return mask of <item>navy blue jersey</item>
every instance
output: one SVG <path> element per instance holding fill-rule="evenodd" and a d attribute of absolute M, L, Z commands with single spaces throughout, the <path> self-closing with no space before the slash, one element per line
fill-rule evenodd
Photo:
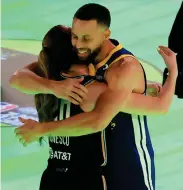
<path fill-rule="evenodd" d="M 108 190 L 154 190 L 155 183 L 154 154 L 149 133 L 147 123 L 147 117 L 120 112 L 113 119 L 108 127 L 104 130 L 105 136 L 105 142 L 106 146 L 107 154 L 105 165 L 105 178 L 106 176 Z M 96 80 L 101 81 L 105 81 L 105 73 L 110 66 L 117 61 L 127 56 L 135 57 L 132 53 L 127 50 L 121 45 L 117 45 L 110 55 L 102 62 L 97 65 L 95 75 Z M 146 76 L 143 68 L 144 76 L 144 94 L 145 96 L 147 84 Z"/>

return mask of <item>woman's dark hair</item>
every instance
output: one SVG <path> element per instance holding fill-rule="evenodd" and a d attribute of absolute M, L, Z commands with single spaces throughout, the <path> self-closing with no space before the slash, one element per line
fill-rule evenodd
<path fill-rule="evenodd" d="M 38 60 L 38 65 L 37 74 L 42 77 L 47 79 L 59 81 L 63 79 L 60 76 L 60 72 L 63 71 L 68 71 L 72 63 L 75 63 L 77 60 L 77 56 L 75 52 L 73 51 L 71 41 L 71 29 L 67 27 L 58 25 L 54 27 L 48 31 L 48 32 L 45 36 L 42 43 L 42 49 L 39 55 Z M 39 122 L 47 122 L 52 121 L 58 116 L 59 110 L 59 101 L 60 101 L 56 96 L 49 94 L 38 94 L 36 95 L 35 96 L 35 103 L 38 114 Z M 41 145 L 42 141 L 43 137 L 39 139 Z"/>

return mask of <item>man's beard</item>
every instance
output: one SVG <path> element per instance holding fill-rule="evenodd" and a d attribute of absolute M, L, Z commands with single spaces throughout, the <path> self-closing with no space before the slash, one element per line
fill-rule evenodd
<path fill-rule="evenodd" d="M 99 46 L 99 47 L 95 49 L 92 53 L 90 53 L 86 59 L 82 59 L 82 58 L 78 56 L 79 62 L 81 64 L 89 65 L 90 63 L 94 64 L 98 64 L 96 62 L 96 58 L 101 51 L 102 47 L 103 46 Z M 73 48 L 73 51 L 76 52 L 77 52 L 77 50 L 74 46 Z"/>

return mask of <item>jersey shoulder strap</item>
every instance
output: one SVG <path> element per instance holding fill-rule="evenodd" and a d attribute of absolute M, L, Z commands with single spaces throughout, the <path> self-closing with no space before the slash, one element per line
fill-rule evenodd
<path fill-rule="evenodd" d="M 104 81 L 104 76 L 106 71 L 111 65 L 125 57 L 130 56 L 135 58 L 135 57 L 131 52 L 126 49 L 120 44 L 118 44 L 110 53 L 105 59 L 96 65 L 96 69 L 95 76 L 96 80 L 100 81 Z M 91 71 L 91 69 L 93 69 L 91 65 L 89 67 L 89 73 L 95 72 Z M 116 40 L 115 42 L 117 42 Z"/>

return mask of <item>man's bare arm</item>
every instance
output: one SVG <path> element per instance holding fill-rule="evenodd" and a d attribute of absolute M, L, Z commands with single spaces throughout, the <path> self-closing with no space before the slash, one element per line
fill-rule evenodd
<path fill-rule="evenodd" d="M 121 111 L 135 114 L 152 115 L 163 114 L 167 113 L 170 107 L 173 97 L 175 91 L 175 87 L 177 76 L 177 71 L 176 54 L 172 51 L 166 47 L 162 47 L 162 50 L 159 51 L 165 62 L 165 63 L 169 69 L 169 73 L 170 73 L 167 79 L 158 96 L 154 97 L 150 96 L 144 96 L 140 94 L 138 94 L 132 93 L 125 107 L 122 108 Z"/>
<path fill-rule="evenodd" d="M 38 76 L 38 62 L 35 62 L 28 65 L 27 65 L 23 68 L 18 70 L 10 77 L 9 82 L 9 83 L 11 87 L 16 89 L 23 93 L 33 95 L 41 93 L 45 93 L 50 94 L 51 92 L 50 84 L 50 80 Z"/>
<path fill-rule="evenodd" d="M 86 96 L 87 90 L 84 86 L 79 83 L 84 79 L 68 79 L 61 81 L 59 81 L 51 80 L 46 77 L 42 76 L 41 71 L 38 66 L 38 65 L 41 60 L 40 57 L 38 61 L 39 62 L 36 62 L 32 63 L 17 71 L 13 74 L 9 80 L 9 83 L 11 87 L 16 89 L 23 93 L 32 95 L 39 94 L 52 94 L 59 98 L 65 99 L 68 100 L 74 104 L 79 105 L 77 104 L 82 103 Z"/>
<path fill-rule="evenodd" d="M 170 73 L 167 79 L 158 96 L 155 97 L 142 95 L 143 94 L 131 93 L 131 94 L 125 106 L 122 103 L 121 107 L 120 111 L 125 112 L 132 114 L 145 115 L 153 115 L 166 114 L 168 111 L 170 107 L 173 97 L 175 91 L 175 87 L 177 76 L 177 69 L 176 54 L 168 48 L 160 46 L 162 48 L 158 50 L 168 68 L 169 68 L 169 73 Z M 142 72 L 142 69 L 138 61 L 132 58 L 133 60 L 129 62 L 129 68 L 132 63 L 135 67 L 136 72 L 134 72 L 134 77 L 137 81 L 138 79 L 136 75 L 136 74 Z M 110 79 L 112 75 L 116 74 L 115 73 L 111 73 L 109 77 L 108 83 L 111 87 L 109 88 L 113 88 L 114 84 L 110 82 L 113 81 Z M 120 72 L 120 69 L 118 69 L 114 72 Z"/>
<path fill-rule="evenodd" d="M 168 77 L 165 84 L 162 88 L 158 96 L 154 97 L 150 96 L 146 96 L 141 94 L 133 93 L 131 94 L 125 107 L 121 107 L 121 109 L 120 111 L 132 114 L 145 115 L 161 115 L 165 114 L 169 111 L 170 105 L 172 101 L 175 88 L 176 78 L 173 74 Z"/>

